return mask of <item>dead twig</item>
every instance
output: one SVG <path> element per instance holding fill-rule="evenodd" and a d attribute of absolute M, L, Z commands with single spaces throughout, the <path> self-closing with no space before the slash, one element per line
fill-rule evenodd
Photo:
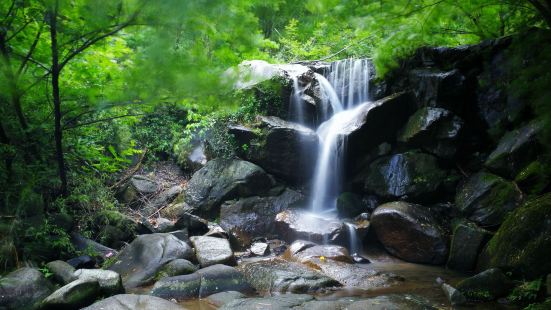
<path fill-rule="evenodd" d="M 146 154 L 148 150 L 149 149 L 145 148 L 140 155 L 138 161 L 134 167 L 129 171 L 121 179 L 111 186 L 108 188 L 111 190 L 118 188 L 120 186 L 135 174 L 141 167 Z"/>

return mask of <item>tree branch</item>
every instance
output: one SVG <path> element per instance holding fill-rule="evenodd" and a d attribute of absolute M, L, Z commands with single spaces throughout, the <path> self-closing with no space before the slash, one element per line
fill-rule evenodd
<path fill-rule="evenodd" d="M 29 49 L 29 50 L 21 63 L 17 71 L 17 76 L 19 77 L 23 71 L 28 61 L 30 61 L 31 57 L 34 52 L 39 41 L 40 37 L 42 33 L 43 24 L 42 23 L 40 27 L 38 30 L 34 40 Z"/>
<path fill-rule="evenodd" d="M 109 121 L 121 118 L 127 117 L 138 116 L 142 116 L 146 114 L 141 113 L 139 114 L 130 114 L 120 115 L 112 117 L 100 119 L 95 120 L 83 123 L 76 124 L 71 126 L 67 126 L 63 128 L 63 130 L 67 130 L 76 128 L 86 126 L 97 123 Z"/>

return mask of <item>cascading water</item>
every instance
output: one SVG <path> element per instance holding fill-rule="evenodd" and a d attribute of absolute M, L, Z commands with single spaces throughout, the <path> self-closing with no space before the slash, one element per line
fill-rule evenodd
<path fill-rule="evenodd" d="M 320 125 L 317 131 L 321 145 L 314 176 L 311 199 L 311 210 L 318 214 L 328 210 L 334 210 L 336 206 L 336 199 L 341 189 L 344 145 L 344 141 L 340 138 L 342 130 L 356 116 L 359 109 L 355 108 L 360 104 L 368 101 L 369 89 L 369 62 L 365 59 L 348 59 L 332 63 L 328 79 L 316 74 L 324 98 L 332 108 L 333 114 L 327 121 Z"/>
<path fill-rule="evenodd" d="M 362 110 L 363 104 L 369 104 L 369 62 L 364 59 L 357 60 L 349 59 L 332 63 L 330 72 L 327 79 L 319 74 L 315 76 L 319 83 L 322 96 L 323 109 L 327 111 L 330 106 L 333 115 L 318 127 L 317 131 L 320 141 L 320 150 L 318 154 L 311 195 L 311 209 L 314 214 L 323 217 L 329 216 L 336 208 L 336 201 L 341 189 L 343 173 L 343 161 L 345 149 L 345 142 L 342 138 L 342 134 Z M 351 224 L 345 224 L 349 235 L 350 252 L 356 254 L 360 249 L 360 243 L 357 237 L 355 226 Z"/>
<path fill-rule="evenodd" d="M 306 121 L 304 114 L 303 107 L 303 103 L 302 94 L 304 90 L 300 87 L 299 83 L 298 76 L 291 76 L 292 80 L 293 90 L 291 94 L 289 111 L 291 112 L 290 118 L 294 115 L 293 120 L 301 125 L 305 125 Z"/>

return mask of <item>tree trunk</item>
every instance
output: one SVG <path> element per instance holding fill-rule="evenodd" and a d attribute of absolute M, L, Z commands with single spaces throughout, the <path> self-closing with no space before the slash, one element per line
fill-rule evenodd
<path fill-rule="evenodd" d="M 67 195 L 67 179 L 64 154 L 63 151 L 63 134 L 61 124 L 62 117 L 61 108 L 61 103 L 59 85 L 59 78 L 60 72 L 59 57 L 57 37 L 57 26 L 58 0 L 56 0 L 54 9 L 49 12 L 50 22 L 51 47 L 52 57 L 52 67 L 51 71 L 52 87 L 52 94 L 54 106 L 54 118 L 55 126 L 54 133 L 56 157 L 58 168 L 58 173 L 61 184 L 60 192 L 63 196 Z"/>

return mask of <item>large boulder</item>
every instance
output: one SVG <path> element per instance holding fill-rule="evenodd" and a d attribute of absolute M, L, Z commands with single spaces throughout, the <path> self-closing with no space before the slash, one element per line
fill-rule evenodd
<path fill-rule="evenodd" d="M 310 240 L 317 243 L 321 243 L 328 242 L 333 244 L 346 242 L 346 231 L 344 223 L 338 219 L 326 218 L 320 216 L 306 211 L 294 209 L 291 209 L 278 213 L 275 218 L 276 230 L 281 237 L 288 242 L 292 242 L 298 239 Z"/>
<path fill-rule="evenodd" d="M 492 268 L 478 274 L 469 278 L 465 279 L 458 283 L 456 289 L 462 293 L 468 300 L 481 301 L 485 301 L 494 300 L 508 294 L 513 286 L 513 284 L 500 269 Z"/>
<path fill-rule="evenodd" d="M 254 238 L 260 236 L 267 236 L 275 233 L 274 218 L 278 213 L 300 204 L 304 202 L 305 198 L 302 194 L 290 189 L 285 189 L 280 195 L 267 197 L 250 197 L 224 203 L 221 208 L 220 219 L 220 226 L 230 234 L 230 239 L 235 246 L 242 249 L 248 247 Z"/>
<path fill-rule="evenodd" d="M 84 310 L 126 310 L 130 309 L 151 310 L 157 310 L 161 309 L 166 310 L 184 310 L 184 308 L 175 303 L 158 297 L 147 295 L 119 294 L 99 301 L 83 309 Z"/>
<path fill-rule="evenodd" d="M 298 261 L 302 263 L 310 261 L 319 261 L 322 256 L 324 260 L 328 259 L 330 260 L 339 261 L 349 263 L 353 262 L 351 257 L 347 249 L 341 246 L 333 245 L 314 245 L 314 246 L 306 248 L 300 251 L 296 251 L 285 253 L 292 259 Z M 296 247 L 295 243 L 292 244 Z M 303 243 L 299 240 L 298 242 Z"/>
<path fill-rule="evenodd" d="M 137 234 L 138 228 L 138 224 L 129 216 L 115 210 L 103 210 L 93 215 L 93 221 L 97 232 L 95 235 L 100 242 L 108 247 L 117 248 L 121 248 L 125 243 L 133 240 Z"/>
<path fill-rule="evenodd" d="M 163 266 L 155 278 L 160 278 L 176 276 L 190 274 L 195 272 L 199 269 L 193 263 L 185 259 L 174 259 Z"/>
<path fill-rule="evenodd" d="M 235 265 L 235 258 L 234 256 L 228 240 L 224 238 L 211 237 L 207 236 L 197 236 L 189 238 L 195 249 L 197 259 L 202 268 L 217 264 Z"/>
<path fill-rule="evenodd" d="M 159 190 L 159 184 L 154 180 L 142 175 L 133 175 L 130 179 L 128 183 L 119 195 L 121 200 L 126 203 L 133 204 L 137 204 L 141 198 L 146 197 L 150 197 L 154 194 Z"/>
<path fill-rule="evenodd" d="M 321 288 L 340 286 L 339 282 L 320 273 L 310 269 L 301 264 L 297 263 L 288 262 L 284 260 L 275 258 L 273 259 L 259 261 L 242 264 L 238 268 L 243 274 L 247 280 L 254 288 L 260 292 L 302 293 L 311 291 L 315 291 Z"/>
<path fill-rule="evenodd" d="M 494 267 L 500 267 L 508 270 L 512 270 L 515 276 L 527 279 L 533 279 L 544 276 L 551 273 L 551 232 L 551 194 L 550 193 L 530 201 L 510 214 L 493 237 L 488 243 L 479 258 L 478 265 L 479 270 Z"/>
<path fill-rule="evenodd" d="M 41 272 L 33 268 L 21 268 L 10 273 L 0 279 L 0 308 L 5 309 L 33 309 L 45 298 L 53 292 L 53 286 L 44 276 Z"/>
<path fill-rule="evenodd" d="M 471 176 L 457 191 L 455 201 L 458 210 L 471 220 L 482 226 L 496 226 L 501 224 L 507 214 L 518 206 L 523 196 L 514 184 L 498 176 L 484 172 L 480 172 Z"/>
<path fill-rule="evenodd" d="M 387 199 L 396 199 L 405 198 L 417 200 L 432 200 L 439 195 L 444 185 L 448 180 L 448 172 L 439 167 L 437 160 L 434 156 L 416 151 L 408 151 L 408 152 L 382 157 L 371 163 L 368 170 L 364 185 L 365 190 Z"/>
<path fill-rule="evenodd" d="M 185 192 L 185 202 L 194 209 L 196 214 L 201 216 L 213 218 L 217 217 L 220 205 L 225 201 L 241 197 L 248 197 L 258 195 L 265 195 L 273 187 L 275 183 L 272 177 L 267 174 L 263 169 L 256 165 L 246 161 L 234 159 L 215 159 L 210 161 L 202 168 L 195 173 L 189 182 Z"/>
<path fill-rule="evenodd" d="M 469 271 L 474 270 L 478 256 L 486 242 L 492 237 L 491 233 L 484 229 L 479 227 L 476 224 L 469 222 L 457 224 L 453 231 L 453 235 L 450 247 L 450 252 L 447 264 L 448 268 L 464 271 Z"/>
<path fill-rule="evenodd" d="M 488 157 L 484 165 L 492 171 L 507 178 L 513 178 L 535 158 L 539 149 L 539 144 L 536 137 L 541 129 L 541 124 L 537 123 L 531 123 L 521 128 L 507 133 L 500 139 L 496 148 Z"/>
<path fill-rule="evenodd" d="M 123 283 L 125 288 L 131 288 L 146 285 L 152 282 L 155 276 L 164 264 L 176 259 L 182 258 L 190 260 L 194 259 L 193 249 L 187 244 L 171 234 L 162 234 L 141 235 L 139 236 L 119 253 L 114 262 L 108 269 L 117 272 L 121 275 Z"/>
<path fill-rule="evenodd" d="M 91 279 L 97 281 L 104 296 L 109 296 L 124 292 L 121 277 L 118 273 L 110 270 L 94 269 L 79 269 L 74 272 L 74 277 L 78 279 Z"/>
<path fill-rule="evenodd" d="M 100 288 L 97 279 L 87 278 L 85 279 L 78 279 L 60 288 L 44 299 L 41 305 L 41 309 L 79 309 L 90 304 L 101 295 Z"/>
<path fill-rule="evenodd" d="M 156 282 L 151 292 L 151 295 L 167 299 L 183 300 L 193 298 L 203 298 L 216 293 L 232 290 L 247 293 L 251 293 L 253 289 L 247 282 L 241 272 L 232 267 L 221 265 L 213 265 L 199 270 L 193 274 L 164 278 Z"/>
<path fill-rule="evenodd" d="M 455 156 L 457 148 L 456 143 L 463 125 L 463 121 L 448 110 L 440 108 L 425 107 L 420 109 L 412 115 L 398 136 L 398 141 L 403 143 L 411 147 L 416 147 L 421 148 L 426 151 L 439 157 L 448 158 Z"/>
<path fill-rule="evenodd" d="M 448 253 L 448 237 L 437 218 L 425 207 L 405 202 L 391 202 L 379 206 L 373 213 L 371 217 L 371 226 L 375 231 L 378 238 L 384 246 L 387 251 L 396 256 L 407 261 L 416 263 L 439 264 L 445 263 Z"/>
<path fill-rule="evenodd" d="M 58 260 L 47 263 L 46 266 L 53 275 L 53 279 L 58 283 L 64 285 L 69 283 L 76 279 L 74 275 L 75 268 L 66 262 L 59 260 Z"/>
<path fill-rule="evenodd" d="M 246 310 L 269 309 L 277 310 L 292 309 L 296 309 L 301 305 L 314 299 L 313 296 L 306 294 L 284 294 L 270 297 L 244 298 L 236 299 L 223 305 L 219 310 Z"/>
<path fill-rule="evenodd" d="M 444 72 L 431 69 L 417 69 L 411 71 L 409 78 L 420 106 L 437 107 L 448 109 L 456 113 L 461 113 L 464 107 L 464 101 L 468 86 L 466 77 L 460 71 L 456 69 L 450 71 Z"/>
<path fill-rule="evenodd" d="M 382 143 L 394 141 L 399 130 L 415 110 L 414 100 L 411 93 L 404 92 L 395 94 L 374 102 L 365 103 L 348 112 L 353 114 L 349 121 L 341 126 L 337 134 L 340 141 L 346 141 L 347 152 L 344 162 L 348 164 L 347 171 L 354 172 L 360 159 Z M 324 123 L 326 127 L 329 123 Z"/>
<path fill-rule="evenodd" d="M 316 132 L 309 128 L 295 123 L 291 123 L 274 116 L 258 116 L 258 124 L 252 132 L 254 136 L 252 139 L 246 140 L 250 133 L 240 130 L 229 130 L 235 136 L 237 141 L 243 141 L 239 146 L 242 151 L 242 156 L 246 159 L 260 166 L 270 173 L 289 182 L 297 182 L 309 180 L 315 166 L 316 159 L 319 140 Z"/>

